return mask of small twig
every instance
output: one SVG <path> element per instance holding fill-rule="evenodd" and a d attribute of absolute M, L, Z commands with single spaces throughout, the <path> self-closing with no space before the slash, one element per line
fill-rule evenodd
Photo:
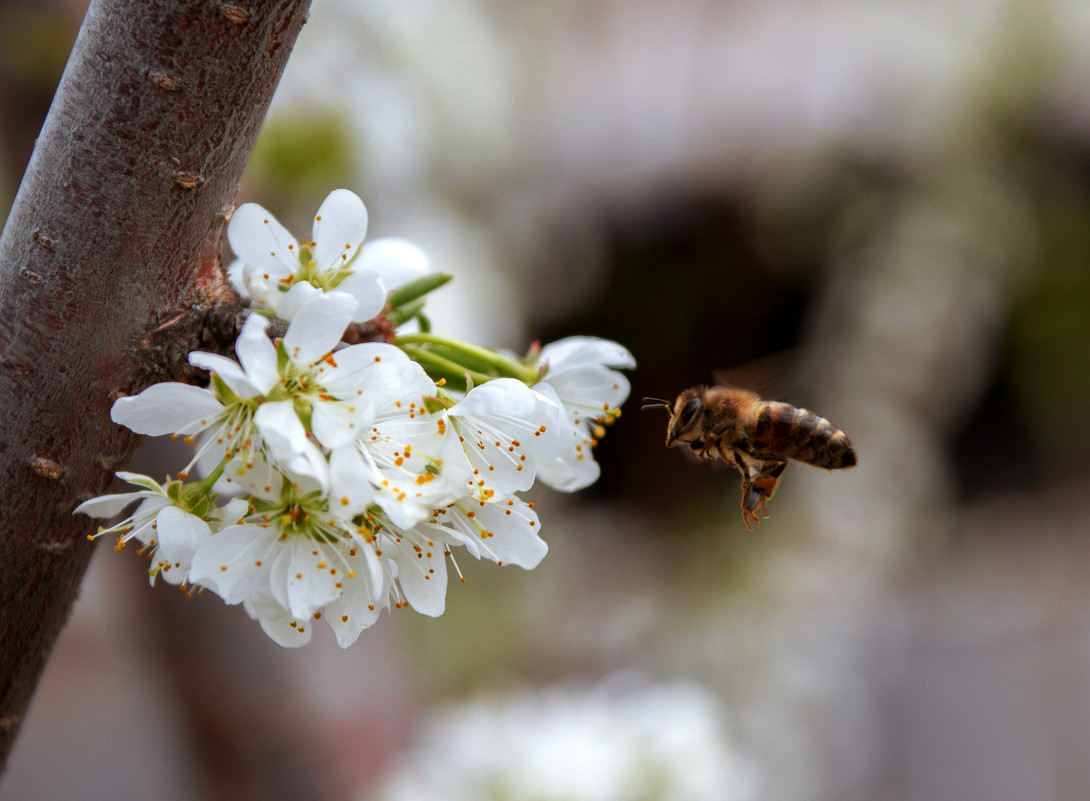
<path fill-rule="evenodd" d="M 159 316 L 162 321 L 136 344 L 136 354 L 141 373 L 126 394 L 134 394 L 156 382 L 173 381 L 197 385 L 208 383 L 208 373 L 189 364 L 188 358 L 191 351 L 200 350 L 235 359 L 234 344 L 247 317 L 253 312 L 225 282 L 214 292 L 182 309 L 173 310 Z M 338 348 L 368 342 L 392 342 L 396 326 L 382 314 L 370 321 L 349 325 Z M 273 340 L 284 336 L 288 326 L 283 320 L 270 319 L 266 331 Z"/>

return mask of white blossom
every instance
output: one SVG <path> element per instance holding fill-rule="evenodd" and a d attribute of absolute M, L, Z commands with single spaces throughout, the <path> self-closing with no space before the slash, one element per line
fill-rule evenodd
<path fill-rule="evenodd" d="M 471 701 L 445 707 L 425 719 L 412 747 L 369 797 L 382 801 L 413 801 L 438 797 L 450 801 L 478 801 L 482 799 L 533 799 L 537 801 L 623 801 L 654 798 L 660 801 L 747 801 L 761 797 L 759 776 L 752 763 L 741 755 L 730 740 L 717 699 L 698 684 L 683 682 L 636 686 L 630 677 L 623 676 L 599 686 L 587 688 L 560 687 Z"/>
<path fill-rule="evenodd" d="M 279 347 L 266 334 L 267 321 L 259 315 L 249 316 L 235 345 L 239 363 L 213 353 L 191 352 L 189 362 L 213 374 L 213 388 L 203 389 L 173 382 L 153 385 L 138 395 L 119 399 L 110 410 L 112 419 L 141 434 L 182 436 L 189 439 L 202 434 L 196 460 L 209 451 L 213 465 L 224 459 L 234 461 L 223 480 L 254 491 L 269 484 L 269 466 L 287 471 L 292 476 L 328 489 L 329 481 L 328 463 L 319 445 L 325 443 L 338 444 L 355 436 L 368 425 L 370 409 L 366 399 L 355 397 L 352 387 L 341 381 L 338 390 L 347 400 L 330 394 L 320 382 L 323 361 L 339 341 L 356 302 L 348 295 L 333 291 L 307 300 L 289 327 Z M 309 429 L 299 415 L 301 408 L 309 413 Z M 247 480 L 247 472 L 257 470 L 256 480 Z M 275 481 L 269 492 L 280 490 Z"/>
<path fill-rule="evenodd" d="M 357 513 L 373 500 L 397 526 L 410 527 L 428 518 L 433 510 L 452 501 L 464 486 L 469 470 L 443 417 L 426 409 L 426 398 L 435 395 L 436 385 L 418 365 L 399 352 L 399 358 L 392 358 L 371 370 L 375 382 L 366 390 L 375 410 L 371 426 L 352 442 L 334 450 L 329 462 L 336 468 L 331 491 L 346 512 Z"/>
<path fill-rule="evenodd" d="M 623 346 L 611 341 L 589 337 L 570 337 L 543 347 L 537 360 L 545 375 L 533 388 L 563 406 L 565 427 L 564 435 L 567 445 L 562 455 L 541 463 L 539 473 L 542 481 L 553 488 L 565 491 L 582 489 L 596 481 L 601 470 L 593 456 L 592 448 L 604 432 L 603 426 L 612 423 L 630 392 L 630 384 L 624 375 L 611 368 L 635 368 L 635 360 Z"/>
<path fill-rule="evenodd" d="M 166 488 L 150 477 L 134 473 L 120 472 L 117 477 L 145 489 L 132 492 L 99 496 L 80 504 L 74 511 L 98 518 L 108 519 L 114 517 L 133 504 L 140 502 L 132 514 L 109 528 L 100 528 L 95 537 L 110 533 L 117 533 L 115 547 L 118 551 L 128 542 L 134 539 L 143 545 L 151 562 L 149 578 L 153 585 L 159 575 L 172 584 L 183 584 L 186 580 L 192 556 L 196 549 L 211 533 L 208 522 L 175 505 Z"/>
<path fill-rule="evenodd" d="M 349 190 L 337 189 L 326 198 L 315 217 L 310 240 L 297 241 L 267 210 L 255 203 L 244 204 L 234 211 L 228 227 L 228 239 L 238 258 L 230 267 L 228 273 L 234 287 L 259 308 L 267 309 L 286 321 L 292 320 L 300 307 L 313 296 L 334 290 L 354 297 L 358 304 L 351 321 L 362 322 L 372 319 L 382 311 L 388 291 L 428 272 L 430 268 L 426 254 L 417 246 L 401 238 L 386 238 L 362 244 L 367 231 L 368 215 L 363 202 Z"/>
<path fill-rule="evenodd" d="M 348 645 L 377 618 L 380 609 L 388 605 L 389 576 L 379 559 L 374 536 L 365 530 L 347 529 L 327 519 L 323 500 L 313 497 L 289 497 L 283 503 L 221 528 L 195 551 L 190 570 L 190 581 L 217 593 L 227 604 L 243 604 L 250 615 L 259 620 L 267 634 L 281 644 L 294 646 L 306 643 L 313 621 L 329 611 L 329 621 L 343 647 Z"/>
<path fill-rule="evenodd" d="M 540 461 L 558 456 L 565 448 L 560 405 L 515 379 L 499 378 L 475 387 L 445 413 L 471 468 L 470 491 L 484 500 L 496 491 L 506 494 L 527 490 L 533 485 Z"/>
<path fill-rule="evenodd" d="M 548 547 L 539 535 L 539 519 L 531 504 L 519 498 L 494 495 L 487 500 L 480 500 L 475 497 L 463 497 L 448 507 L 435 511 L 435 521 L 444 523 L 451 529 L 450 536 L 476 558 L 486 558 L 500 565 L 511 564 L 530 569 L 536 567 L 547 553 Z"/>
<path fill-rule="evenodd" d="M 190 462 L 166 486 L 137 474 L 118 473 L 140 490 L 90 499 L 75 510 L 99 518 L 116 517 L 135 504 L 136 511 L 98 534 L 116 533 L 118 548 L 135 538 L 152 561 L 151 577 L 216 593 L 226 604 L 241 605 L 273 641 L 290 648 L 308 643 L 317 621 L 326 620 L 341 647 L 347 647 L 386 610 L 408 607 L 434 617 L 445 611 L 448 572 L 460 547 L 473 558 L 533 569 L 548 552 L 533 505 L 518 497 L 540 477 L 564 490 L 584 486 L 598 477 L 590 442 L 628 394 L 628 382 L 612 368 L 633 367 L 632 356 L 617 344 L 583 337 L 564 340 L 525 360 L 432 334 L 422 313 L 422 296 L 448 279 L 437 275 L 389 298 L 386 322 L 366 329 L 386 333 L 393 341 L 344 345 L 345 328 L 382 312 L 390 291 L 430 271 L 427 255 L 405 240 L 385 239 L 363 244 L 368 216 L 360 199 L 343 189 L 327 196 L 315 219 L 311 239 L 299 243 L 260 206 L 243 204 L 229 225 L 229 239 L 239 257 L 229 277 L 254 306 L 234 345 L 235 359 L 209 352 L 190 353 L 189 363 L 209 373 L 208 387 L 165 382 L 114 402 L 110 418 L 140 434 L 177 436 L 196 446 Z M 269 312 L 289 322 L 282 339 L 269 338 Z M 420 330 L 393 335 L 393 325 L 413 320 Z M 447 379 L 466 391 L 442 387 Z"/>

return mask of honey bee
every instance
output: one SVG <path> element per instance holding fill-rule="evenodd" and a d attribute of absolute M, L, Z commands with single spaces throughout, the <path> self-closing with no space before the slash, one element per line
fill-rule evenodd
<path fill-rule="evenodd" d="M 656 398 L 645 398 L 642 408 L 666 408 L 670 415 L 666 440 L 666 447 L 686 445 L 701 459 L 719 459 L 740 471 L 742 495 L 741 508 L 743 520 L 748 530 L 768 516 L 767 506 L 790 459 L 826 469 L 843 469 L 857 465 L 856 452 L 848 437 L 835 425 L 813 412 L 781 402 L 767 401 L 747 390 L 725 386 L 698 386 L 684 390 L 674 402 Z"/>

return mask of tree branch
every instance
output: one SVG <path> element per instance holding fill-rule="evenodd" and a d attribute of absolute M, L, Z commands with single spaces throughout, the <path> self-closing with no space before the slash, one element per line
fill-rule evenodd
<path fill-rule="evenodd" d="M 308 10 L 310 0 L 247 0 L 246 5 L 202 0 L 94 0 L 87 15 L 0 241 L 0 515 L 0 766 L 4 762 L 48 654 L 69 611 L 91 554 L 88 521 L 71 513 L 79 500 L 103 492 L 134 449 L 136 438 L 108 420 L 113 397 L 141 379 L 136 343 L 164 322 L 166 312 L 232 298 L 219 270 L 219 239 L 240 176 L 277 83 Z"/>

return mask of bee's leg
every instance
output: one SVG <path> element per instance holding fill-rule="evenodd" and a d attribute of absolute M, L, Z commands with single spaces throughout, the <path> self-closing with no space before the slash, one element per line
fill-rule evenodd
<path fill-rule="evenodd" d="M 743 482 L 741 508 L 743 521 L 749 531 L 752 531 L 755 524 L 760 522 L 761 516 L 754 510 L 760 505 L 764 505 L 760 495 L 760 490 L 756 489 L 754 485 Z"/>
<path fill-rule="evenodd" d="M 699 439 L 688 442 L 688 444 L 693 453 L 699 458 L 704 459 L 712 459 L 716 457 L 710 451 L 714 444 L 704 439 Z"/>
<path fill-rule="evenodd" d="M 787 460 L 772 462 L 765 462 L 760 473 L 752 479 L 753 485 L 759 489 L 761 493 L 760 507 L 767 517 L 766 502 L 771 500 L 777 488 L 779 480 L 787 466 Z"/>
<path fill-rule="evenodd" d="M 743 519 L 749 529 L 752 530 L 752 523 L 768 517 L 767 503 L 774 495 L 780 478 L 787 465 L 787 460 L 779 459 L 772 461 L 753 463 L 750 475 L 743 478 L 742 487 L 742 507 Z"/>
<path fill-rule="evenodd" d="M 699 458 L 707 460 L 713 460 L 719 457 L 716 440 L 711 439 L 695 440 L 689 443 L 692 450 Z"/>

